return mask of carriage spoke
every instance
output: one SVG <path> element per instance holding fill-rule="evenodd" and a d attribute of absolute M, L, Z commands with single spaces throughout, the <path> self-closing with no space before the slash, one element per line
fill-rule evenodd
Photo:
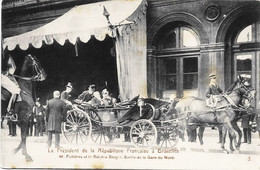
<path fill-rule="evenodd" d="M 79 135 L 82 142 L 83 144 L 84 142 L 82 138 L 81 133 L 84 134 L 80 131 L 79 130 Z"/>
<path fill-rule="evenodd" d="M 71 112 L 69 115 L 71 118 L 71 120 L 74 122 L 72 124 L 75 122 L 73 117 Z"/>
<path fill-rule="evenodd" d="M 140 130 L 135 127 L 133 128 L 139 132 L 142 132 Z"/>
<path fill-rule="evenodd" d="M 106 145 L 106 138 L 104 134 L 104 141 Z"/>
<path fill-rule="evenodd" d="M 95 143 L 96 143 L 101 134 L 98 134 L 97 139 L 96 137 Z"/>
<path fill-rule="evenodd" d="M 73 140 L 75 136 L 75 134 L 74 132 L 71 140 L 71 143 L 73 143 Z"/>
<path fill-rule="evenodd" d="M 66 123 L 65 122 L 65 126 L 70 127 L 72 128 L 73 126 Z"/>
<path fill-rule="evenodd" d="M 76 132 L 76 144 L 78 144 L 78 132 Z"/>
<path fill-rule="evenodd" d="M 84 122 L 87 118 L 85 115 L 84 119 L 79 123 L 80 126 L 83 122 L 84 124 Z M 88 123 L 88 122 L 87 121 L 87 123 Z"/>
<path fill-rule="evenodd" d="M 101 133 L 100 141 L 99 145 L 100 144 L 102 143 L 102 139 L 103 133 Z"/>
<path fill-rule="evenodd" d="M 68 118 L 67 121 L 71 124 L 75 124 L 73 123 L 72 123 Z"/>
<path fill-rule="evenodd" d="M 170 141 L 169 139 L 168 142 L 170 145 L 171 146 L 173 146 Z"/>

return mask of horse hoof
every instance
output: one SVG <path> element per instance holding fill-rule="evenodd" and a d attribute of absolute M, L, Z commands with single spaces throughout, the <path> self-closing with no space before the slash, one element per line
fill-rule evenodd
<path fill-rule="evenodd" d="M 235 148 L 237 149 L 235 150 L 240 151 L 240 147 L 239 146 Z"/>
<path fill-rule="evenodd" d="M 226 150 L 223 150 L 223 153 L 229 154 L 230 153 Z"/>
<path fill-rule="evenodd" d="M 15 148 L 17 149 L 13 149 L 12 153 L 15 154 L 17 153 L 19 149 Z"/>
<path fill-rule="evenodd" d="M 32 162 L 33 161 L 31 157 L 29 156 L 28 156 L 25 158 L 26 162 Z"/>

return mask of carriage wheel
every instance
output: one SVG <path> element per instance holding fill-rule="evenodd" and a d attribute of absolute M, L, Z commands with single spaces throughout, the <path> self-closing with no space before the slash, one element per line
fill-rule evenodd
<path fill-rule="evenodd" d="M 136 121 L 132 126 L 130 130 L 130 135 L 131 141 L 135 146 L 140 147 L 146 147 L 150 148 L 155 142 L 157 138 L 157 131 L 155 126 L 151 121 L 143 119 Z"/>
<path fill-rule="evenodd" d="M 166 127 L 160 128 L 158 132 L 157 145 L 162 148 L 171 148 L 175 146 L 176 146 L 177 143 L 179 138 L 178 135 L 178 131 L 177 126 L 173 127 L 169 126 L 170 127 Z"/>
<path fill-rule="evenodd" d="M 91 134 L 92 129 L 92 125 L 89 117 L 84 111 L 78 110 L 69 110 L 67 114 L 67 120 L 63 125 L 63 133 L 65 137 L 70 143 L 77 144 L 81 144 L 86 142 L 88 138 Z"/>
<path fill-rule="evenodd" d="M 93 142 L 94 142 L 99 145 L 105 145 L 109 144 L 113 142 L 115 138 L 114 128 L 112 127 L 106 127 L 99 125 L 95 125 L 94 127 L 93 125 L 93 130 L 91 135 Z"/>

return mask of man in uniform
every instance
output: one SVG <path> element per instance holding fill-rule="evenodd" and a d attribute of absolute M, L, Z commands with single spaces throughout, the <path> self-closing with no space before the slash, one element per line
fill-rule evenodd
<path fill-rule="evenodd" d="M 70 98 L 71 97 L 70 93 L 72 92 L 73 88 L 72 84 L 69 82 L 68 83 L 66 86 L 66 90 L 61 93 L 61 100 L 63 100 L 66 104 L 71 105 Z"/>
<path fill-rule="evenodd" d="M 33 111 L 35 115 L 36 119 L 35 132 L 35 136 L 39 136 L 40 133 L 40 136 L 43 136 L 44 122 L 44 109 L 42 105 L 40 104 L 39 99 L 38 97 L 35 104 L 35 105 L 33 109 Z"/>
<path fill-rule="evenodd" d="M 14 103 L 17 101 L 21 101 L 20 92 L 21 90 L 18 83 L 14 77 L 14 73 L 16 69 L 16 66 L 12 57 L 10 55 L 7 62 L 7 68 L 6 72 L 1 74 L 1 87 L 3 88 L 1 91 L 1 100 L 3 100 L 6 102 L 2 102 L 2 106 L 5 105 L 7 106 L 7 110 L 3 110 L 2 108 L 2 111 L 6 112 L 12 115 L 14 120 L 18 118 L 11 114 L 15 113 L 14 112 Z M 9 127 L 9 135 L 14 136 L 16 136 L 16 123 L 9 119 L 7 123 Z M 11 97 L 8 102 L 7 100 L 9 99 L 5 96 L 9 96 L 10 92 L 11 93 Z"/>
<path fill-rule="evenodd" d="M 91 86 L 90 84 L 87 91 L 83 91 L 82 94 L 81 93 L 78 97 L 78 99 L 85 102 L 89 102 L 93 97 L 93 93 L 95 92 L 95 86 L 93 83 Z"/>
<path fill-rule="evenodd" d="M 222 89 L 216 84 L 216 75 L 212 73 L 209 75 L 210 81 L 209 85 L 206 91 L 206 97 L 210 99 L 206 99 L 207 106 L 208 105 L 212 107 L 216 107 L 216 105 L 218 101 L 218 100 L 217 96 L 223 93 Z M 218 127 L 219 135 L 219 143 L 221 143 L 222 139 L 222 127 L 220 126 Z M 215 129 L 214 126 L 213 129 Z"/>
<path fill-rule="evenodd" d="M 209 85 L 206 91 L 206 97 L 211 99 L 207 101 L 211 101 L 207 103 L 207 104 L 214 107 L 216 106 L 217 100 L 216 96 L 222 94 L 223 92 L 221 88 L 220 90 L 220 88 L 216 83 L 216 75 L 212 73 L 209 75 L 210 81 Z"/>
<path fill-rule="evenodd" d="M 55 147 L 58 148 L 60 147 L 59 142 L 60 144 L 60 140 L 61 126 L 62 122 L 66 122 L 66 113 L 67 109 L 66 108 L 66 104 L 63 100 L 59 99 L 60 97 L 60 92 L 58 91 L 54 91 L 53 94 L 53 99 L 49 100 L 47 105 L 46 108 L 46 119 L 47 123 L 48 139 L 48 147 L 51 147 L 52 141 L 52 136 L 54 133 L 55 137 Z"/>

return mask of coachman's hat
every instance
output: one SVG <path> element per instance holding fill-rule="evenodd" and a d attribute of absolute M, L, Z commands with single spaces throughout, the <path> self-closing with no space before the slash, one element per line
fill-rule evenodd
<path fill-rule="evenodd" d="M 215 79 L 216 77 L 217 76 L 213 73 L 212 72 L 209 76 L 210 79 Z"/>
<path fill-rule="evenodd" d="M 73 89 L 73 87 L 71 83 L 69 81 L 68 84 L 65 86 L 70 88 Z"/>

